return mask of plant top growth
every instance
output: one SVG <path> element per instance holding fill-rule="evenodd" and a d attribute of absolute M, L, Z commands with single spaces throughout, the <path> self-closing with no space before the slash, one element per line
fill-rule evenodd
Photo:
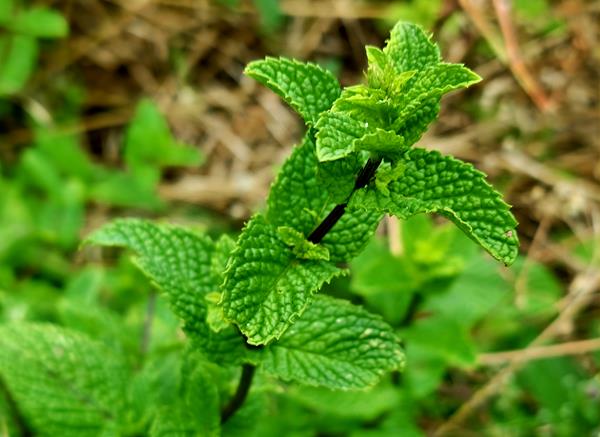
<path fill-rule="evenodd" d="M 364 249 L 385 213 L 405 219 L 420 213 L 437 213 L 447 218 L 495 258 L 509 266 L 518 253 L 517 224 L 506 203 L 473 166 L 435 151 L 413 147 L 439 113 L 441 97 L 446 93 L 475 84 L 481 79 L 464 65 L 443 62 L 438 47 L 420 27 L 402 21 L 395 26 L 385 48 L 367 47 L 368 66 L 365 83 L 342 88 L 330 72 L 315 64 L 283 58 L 268 58 L 250 63 L 244 72 L 278 94 L 304 119 L 308 131 L 282 167 L 269 193 L 266 210 L 251 217 L 236 241 L 225 234 L 216 240 L 194 230 L 137 219 L 119 219 L 100 228 L 87 239 L 87 243 L 124 247 L 136 253 L 135 263 L 167 297 L 173 311 L 182 321 L 190 344 L 181 368 L 180 396 L 173 402 L 146 410 L 132 406 L 136 401 L 127 396 L 127 364 L 123 358 L 81 335 L 62 328 L 28 324 L 1 327 L 0 339 L 0 373 L 24 420 L 43 435 L 130 435 L 148 428 L 154 437 L 176 432 L 218 435 L 245 402 L 256 373 L 311 386 L 342 390 L 364 389 L 375 385 L 385 373 L 404 368 L 404 356 L 396 331 L 380 317 L 351 302 L 318 293 L 325 284 L 349 271 L 344 267 Z M 211 383 L 210 370 L 215 364 L 225 369 L 242 369 L 238 388 L 221 403 L 217 386 Z M 29 391 L 32 378 L 40 378 L 40 393 Z"/>

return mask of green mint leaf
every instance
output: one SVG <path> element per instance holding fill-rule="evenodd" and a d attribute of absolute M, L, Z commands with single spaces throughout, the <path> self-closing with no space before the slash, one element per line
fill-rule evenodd
<path fill-rule="evenodd" d="M 307 236 L 312 232 L 334 207 L 336 203 L 344 203 L 354 186 L 356 176 L 363 164 L 353 159 L 318 163 L 313 142 L 308 134 L 301 145 L 295 148 L 291 156 L 284 164 L 271 190 L 268 200 L 267 220 L 276 227 L 289 226 Z M 382 216 L 378 211 L 359 211 L 355 212 L 347 212 L 319 244 L 329 251 L 330 261 L 334 263 L 347 261 L 360 252 L 375 230 Z M 328 181 L 324 186 L 317 175 L 323 165 L 330 165 L 345 171 L 352 171 L 344 177 L 325 172 Z M 339 187 L 345 193 L 331 193 L 327 190 Z M 346 161 L 356 167 L 345 167 Z M 346 194 L 343 198 L 339 199 L 339 194 Z"/>
<path fill-rule="evenodd" d="M 359 389 L 374 386 L 385 372 L 402 368 L 404 363 L 404 356 L 393 330 L 380 317 L 346 301 L 326 296 L 317 296 L 313 303 L 277 343 L 263 350 L 262 365 L 264 370 L 285 380 L 291 380 L 310 385 L 327 387 L 333 389 Z"/>
<path fill-rule="evenodd" d="M 414 144 L 426 130 L 428 126 L 438 116 L 440 99 L 444 94 L 457 89 L 468 87 L 480 81 L 480 77 L 465 66 L 458 64 L 439 63 L 416 74 L 412 87 L 403 95 L 399 99 L 400 110 L 390 128 L 404 138 L 407 145 Z"/>
<path fill-rule="evenodd" d="M 10 30 L 16 33 L 27 35 L 39 38 L 60 38 L 68 35 L 69 30 L 67 21 L 58 11 L 43 7 L 35 7 L 25 10 L 17 14 L 14 21 L 7 23 Z"/>
<path fill-rule="evenodd" d="M 305 236 L 300 232 L 290 227 L 285 226 L 277 227 L 277 233 L 283 242 L 292 248 L 292 252 L 300 259 L 313 260 L 323 260 L 328 261 L 330 258 L 328 249 L 324 246 L 313 243 L 307 240 Z"/>
<path fill-rule="evenodd" d="M 332 230 L 325 235 L 321 242 L 322 245 L 328 248 L 332 262 L 342 262 L 349 261 L 362 251 L 375 232 L 383 216 L 381 212 L 374 210 L 351 211 L 347 210 Z"/>
<path fill-rule="evenodd" d="M 373 47 L 367 47 L 367 55 L 369 62 L 367 77 L 368 86 L 360 85 L 345 88 L 330 110 L 322 115 L 316 125 L 317 155 L 321 162 L 337 160 L 348 157 L 358 151 L 364 151 L 392 158 L 404 148 L 414 144 L 422 135 L 428 126 L 437 116 L 442 95 L 452 90 L 468 86 L 479 81 L 479 76 L 460 64 L 448 64 L 440 62 L 439 50 L 418 26 L 402 23 L 395 27 L 387 47 L 383 50 Z"/>
<path fill-rule="evenodd" d="M 392 29 L 386 47 L 382 50 L 389 58 L 396 69 L 400 73 L 408 71 L 418 71 L 430 66 L 436 65 L 441 60 L 439 48 L 424 31 L 421 27 L 411 23 L 399 21 Z"/>
<path fill-rule="evenodd" d="M 2 54 L 0 74 L 0 96 L 13 94 L 19 91 L 25 86 L 35 67 L 38 56 L 39 47 L 35 38 L 27 35 L 16 35 L 12 36 L 4 35 L 0 35 L 0 51 Z"/>
<path fill-rule="evenodd" d="M 388 194 L 370 186 L 356 192 L 350 202 L 350 208 L 375 208 L 405 219 L 417 213 L 436 212 L 450 219 L 471 238 L 489 252 L 492 256 L 508 265 L 515 260 L 518 250 L 518 240 L 515 228 L 517 223 L 510 211 L 510 207 L 502 200 L 501 195 L 486 182 L 484 174 L 476 170 L 473 166 L 437 152 L 416 148 L 407 152 L 402 162 L 404 170 L 400 178 L 387 184 Z"/>
<path fill-rule="evenodd" d="M 187 406 L 176 403 L 174 405 L 158 408 L 155 414 L 149 433 L 149 437 L 193 437 L 199 435 L 194 415 Z"/>
<path fill-rule="evenodd" d="M 128 408 L 125 403 L 127 382 L 129 377 L 124 359 L 103 345 L 79 333 L 50 325 L 22 323 L 0 326 L 0 375 L 17 404 L 25 419 L 40 435 L 83 436 L 98 436 L 105 432 L 115 435 L 125 422 L 125 416 Z"/>
<path fill-rule="evenodd" d="M 291 59 L 266 57 L 266 59 L 252 62 L 245 68 L 245 74 L 251 77 L 272 90 L 280 96 L 301 115 L 308 125 L 314 125 L 322 112 L 328 110 L 340 94 L 340 85 L 332 73 L 313 63 L 302 63 Z"/>
<path fill-rule="evenodd" d="M 162 401 L 169 406 L 162 406 L 157 409 L 150 430 L 150 437 L 180 437 L 187 436 L 192 437 L 196 436 L 217 437 L 221 435 L 220 428 L 219 396 L 218 387 L 210 370 L 201 364 L 195 366 L 191 363 L 185 361 L 181 371 L 182 377 L 181 386 L 175 395 L 176 399 Z M 167 382 L 163 381 L 163 385 Z"/>
<path fill-rule="evenodd" d="M 472 366 L 476 361 L 477 355 L 474 342 L 471 337 L 468 330 L 459 322 L 455 316 L 449 317 L 442 315 L 436 315 L 436 316 L 418 320 L 402 333 L 403 337 L 409 342 L 435 356 L 439 356 L 449 363 L 462 366 Z"/>
<path fill-rule="evenodd" d="M 5 0 L 0 3 L 0 25 L 5 26 L 11 20 L 13 15 L 13 11 L 15 7 L 14 0 Z"/>
<path fill-rule="evenodd" d="M 360 139 L 370 131 L 368 122 L 363 119 L 367 117 L 362 117 L 358 114 L 351 115 L 349 112 L 342 112 L 328 111 L 322 115 L 316 125 L 318 131 L 316 135 L 317 156 L 319 161 L 323 162 L 341 159 L 351 154 L 354 150 L 353 144 L 356 139 Z"/>
<path fill-rule="evenodd" d="M 134 219 L 118 219 L 104 226 L 90 235 L 86 240 L 94 244 L 129 248 L 138 254 L 135 261 L 142 271 L 156 283 L 161 290 L 167 294 L 175 312 L 193 332 L 197 323 L 203 323 L 202 318 L 206 313 L 205 294 L 219 289 L 215 286 L 218 282 L 211 270 L 211 257 L 214 251 L 214 244 L 210 238 L 179 227 L 155 224 L 149 221 Z"/>
<path fill-rule="evenodd" d="M 317 170 L 317 182 L 328 191 L 333 202 L 337 204 L 345 203 L 354 189 L 357 177 L 360 171 L 366 163 L 368 159 L 368 153 L 362 153 L 358 154 L 353 154 L 343 159 L 329 161 L 319 162 Z"/>
<path fill-rule="evenodd" d="M 206 352 L 210 359 L 219 361 L 242 360 L 246 354 L 242 339 L 231 325 L 217 333 L 210 329 L 207 323 L 208 310 L 207 295 L 218 290 L 222 279 L 214 271 L 212 258 L 215 252 L 215 245 L 209 237 L 178 227 L 166 225 L 158 225 L 148 221 L 136 219 L 119 219 L 104 226 L 90 235 L 86 241 L 93 244 L 122 247 L 130 249 L 137 253 L 136 263 L 145 274 L 166 294 L 175 313 L 184 323 L 184 329 L 198 347 Z"/>
<path fill-rule="evenodd" d="M 391 131 L 387 131 L 377 127 L 373 132 L 363 136 L 363 137 L 354 141 L 352 145 L 355 151 L 364 151 L 376 153 L 393 154 L 402 152 L 405 148 L 405 142 L 404 138 Z"/>
<path fill-rule="evenodd" d="M 153 171 L 158 167 L 184 165 L 197 165 L 201 163 L 202 159 L 197 148 L 177 142 L 173 136 L 166 120 L 155 103 L 148 99 L 143 99 L 137 104 L 134 116 L 127 129 L 125 137 L 125 159 L 129 168 L 136 174 L 146 171 L 149 166 Z"/>
<path fill-rule="evenodd" d="M 241 235 L 225 276 L 222 303 L 225 317 L 236 324 L 246 336 L 248 343 L 257 345 L 266 344 L 280 337 L 283 333 L 305 310 L 315 294 L 324 283 L 344 272 L 328 262 L 317 260 L 299 260 L 280 238 L 276 228 L 267 222 L 263 215 L 255 215 L 247 224 Z"/>

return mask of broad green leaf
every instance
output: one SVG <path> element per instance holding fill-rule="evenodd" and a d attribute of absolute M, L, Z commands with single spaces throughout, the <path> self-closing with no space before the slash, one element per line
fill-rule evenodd
<path fill-rule="evenodd" d="M 53 125 L 37 122 L 35 128 L 35 144 L 36 148 L 58 172 L 66 176 L 73 176 L 87 183 L 91 182 L 98 174 L 100 170 L 100 166 L 94 164 L 81 146 L 81 136 L 74 134 L 66 134 L 60 131 Z"/>
<path fill-rule="evenodd" d="M 0 4 L 0 25 L 5 25 L 10 22 L 12 18 L 14 7 L 14 0 L 3 0 Z"/>
<path fill-rule="evenodd" d="M 351 290 L 365 299 L 369 308 L 373 308 L 383 315 L 386 321 L 396 324 L 402 321 L 405 317 L 414 294 L 422 281 L 420 272 L 409 262 L 405 259 L 391 254 L 385 242 L 374 238 L 367 246 L 363 252 L 351 262 Z"/>
<path fill-rule="evenodd" d="M 444 354 L 432 347 L 425 344 L 421 345 L 415 341 L 405 342 L 405 349 L 406 359 L 409 364 L 403 374 L 403 381 L 407 391 L 412 399 L 419 400 L 430 398 L 443 381 L 446 372 L 449 365 L 448 361 Z M 451 345 L 446 347 L 452 347 Z"/>
<path fill-rule="evenodd" d="M 201 364 L 192 370 L 183 368 L 184 376 L 183 397 L 187 406 L 188 411 L 194 415 L 194 420 L 198 434 L 202 436 L 220 436 L 220 407 L 218 387 L 209 371 Z"/>
<path fill-rule="evenodd" d="M 332 201 L 338 204 L 347 202 L 355 186 L 357 176 L 368 160 L 368 153 L 348 155 L 345 159 L 330 161 L 319 162 L 317 166 L 317 182 L 328 191 L 331 196 Z"/>
<path fill-rule="evenodd" d="M 386 55 L 388 55 L 394 66 L 399 73 L 416 70 L 421 70 L 427 67 L 435 65 L 441 60 L 439 49 L 435 43 L 431 41 L 431 37 L 427 35 L 421 27 L 411 23 L 400 21 L 392 29 L 386 46 L 383 50 Z"/>
<path fill-rule="evenodd" d="M 419 320 L 414 323 L 406 330 L 402 332 L 407 344 L 413 343 L 420 348 L 440 357 L 452 364 L 467 366 L 474 364 L 476 360 L 476 356 L 475 343 L 471 338 L 467 329 L 458 322 L 458 318 L 454 316 L 450 317 L 437 315 L 431 317 Z"/>
<path fill-rule="evenodd" d="M 402 152 L 405 147 L 405 143 L 404 138 L 391 131 L 387 131 L 377 127 L 374 132 L 368 134 L 354 141 L 353 146 L 354 151 L 364 151 L 377 153 L 379 152 L 391 154 Z"/>
<path fill-rule="evenodd" d="M 312 232 L 334 207 L 336 203 L 345 203 L 348 197 L 341 199 L 328 191 L 337 184 L 347 182 L 353 189 L 356 175 L 364 163 L 353 160 L 354 166 L 342 167 L 351 173 L 344 180 L 339 172 L 337 182 L 333 176 L 333 172 L 328 175 L 326 184 L 317 176 L 323 165 L 328 166 L 324 171 L 330 170 L 332 166 L 341 169 L 344 161 L 339 161 L 340 165 L 329 163 L 318 163 L 313 142 L 308 134 L 301 145 L 295 148 L 291 156 L 284 164 L 271 190 L 268 200 L 267 220 L 275 226 L 289 226 L 307 236 Z M 347 261 L 360 252 L 375 230 L 382 216 L 380 212 L 363 210 L 354 212 L 346 211 L 340 220 L 320 243 L 329 251 L 330 261 L 335 263 Z"/>
<path fill-rule="evenodd" d="M 96 231 L 88 237 L 87 242 L 101 245 L 126 247 L 137 253 L 136 263 L 168 296 L 176 313 L 183 319 L 192 331 L 197 323 L 202 323 L 201 318 L 205 311 L 204 294 L 215 290 L 217 281 L 210 268 L 210 261 L 215 246 L 210 238 L 178 227 L 162 226 L 146 221 L 135 219 L 117 219 Z"/>
<path fill-rule="evenodd" d="M 439 110 L 439 103 L 442 96 L 450 91 L 462 88 L 466 88 L 480 81 L 480 77 L 465 66 L 458 64 L 439 63 L 419 72 L 415 75 L 411 86 L 406 93 L 400 96 L 398 104 L 400 108 L 399 112 L 395 115 L 395 119 L 391 126 L 392 130 L 402 137 L 407 145 L 414 144 L 426 130 L 429 124 L 437 117 Z"/>
<path fill-rule="evenodd" d="M 372 131 L 369 127 L 369 123 L 363 120 L 358 116 L 352 116 L 346 112 L 341 112 L 327 111 L 319 120 L 316 125 L 318 131 L 316 135 L 317 157 L 320 162 L 336 160 L 347 156 L 354 152 L 354 142 Z"/>
<path fill-rule="evenodd" d="M 88 236 L 87 242 L 100 245 L 126 247 L 137 253 L 136 263 L 140 268 L 167 296 L 176 315 L 183 320 L 185 330 L 191 337 L 195 344 L 202 348 L 213 359 L 220 360 L 228 357 L 233 360 L 240 359 L 246 352 L 243 346 L 243 341 L 232 326 L 218 333 L 214 333 L 206 323 L 207 311 L 206 295 L 219 289 L 221 278 L 212 270 L 212 257 L 216 246 L 209 237 L 179 227 L 155 224 L 151 222 L 135 219 L 120 219 L 106 225 Z"/>
<path fill-rule="evenodd" d="M 195 422 L 195 416 L 193 411 L 189 407 L 178 402 L 173 405 L 163 406 L 157 410 L 149 432 L 149 437 L 195 437 L 201 435 Z"/>
<path fill-rule="evenodd" d="M 123 359 L 111 350 L 81 334 L 51 325 L 25 324 L 14 324 L 0 327 L 0 375 L 17 404 L 26 421 L 42 436 L 97 436 L 110 431 L 114 432 L 122 426 L 127 409 L 125 391 L 128 379 L 128 372 Z"/>
<path fill-rule="evenodd" d="M 433 151 L 421 149 L 410 149 L 402 161 L 405 170 L 399 179 L 388 184 L 389 195 L 370 186 L 355 192 L 350 203 L 351 209 L 372 208 L 403 218 L 407 218 L 418 213 L 436 212 L 451 220 L 470 237 L 497 259 L 508 265 L 514 261 L 518 252 L 518 240 L 515 228 L 517 224 L 507 205 L 496 191 L 486 182 L 484 174 L 474 169 L 471 165 Z"/>
<path fill-rule="evenodd" d="M 164 202 L 156 194 L 154 187 L 160 176 L 145 179 L 137 175 L 109 169 L 102 169 L 101 176 L 97 182 L 90 187 L 90 198 L 97 202 L 105 205 L 134 207 L 152 210 L 159 210 L 164 207 Z M 127 186 L 127 191 L 122 188 Z"/>
<path fill-rule="evenodd" d="M 40 38 L 59 38 L 67 36 L 69 30 L 67 21 L 58 11 L 43 7 L 34 7 L 18 13 L 14 20 L 9 23 L 9 29 L 14 32 Z"/>
<path fill-rule="evenodd" d="M 266 59 L 252 62 L 245 68 L 245 74 L 269 88 L 280 96 L 301 115 L 308 125 L 314 125 L 322 112 L 328 110 L 340 94 L 340 85 L 332 73 L 313 63 L 302 63 L 291 59 L 266 57 Z"/>
<path fill-rule="evenodd" d="M 190 146 L 179 143 L 174 139 L 166 120 L 154 103 L 147 99 L 142 99 L 138 104 L 133 118 L 128 126 L 125 137 L 125 159 L 127 164 L 131 169 L 136 174 L 147 166 L 158 167 L 184 165 L 198 165 L 202 160 L 198 150 Z"/>
<path fill-rule="evenodd" d="M 373 210 L 350 211 L 346 209 L 345 213 L 329 233 L 327 233 L 320 243 L 329 250 L 331 262 L 341 262 L 350 260 L 362 251 L 365 246 L 375 232 L 383 216 L 380 212 Z"/>
<path fill-rule="evenodd" d="M 440 96 L 453 90 L 461 88 L 465 88 L 477 82 L 481 81 L 481 77 L 462 64 L 439 63 L 419 72 L 414 76 L 414 83 L 402 97 L 405 103 L 402 109 L 401 115 L 406 111 L 412 111 L 421 104 L 421 102 L 431 97 Z"/>
<path fill-rule="evenodd" d="M 13 94 L 19 91 L 24 87 L 33 71 L 38 55 L 38 44 L 34 37 L 23 35 L 0 35 L 0 66 L 0 96 Z"/>
<path fill-rule="evenodd" d="M 290 386 L 287 391 L 288 396 L 313 410 L 333 416 L 369 421 L 375 420 L 382 415 L 398 406 L 400 398 L 398 390 L 387 381 L 380 384 L 367 391 L 341 391 L 318 387 L 302 386 Z"/>
<path fill-rule="evenodd" d="M 262 365 L 264 370 L 284 380 L 295 381 L 308 385 L 325 387 L 344 390 L 365 388 L 375 385 L 385 372 L 403 368 L 404 356 L 398 340 L 391 327 L 384 322 L 381 317 L 370 313 L 358 306 L 353 305 L 346 301 L 326 296 L 317 296 L 312 304 L 279 341 L 262 351 Z"/>
<path fill-rule="evenodd" d="M 237 325 L 247 338 L 248 343 L 257 345 L 269 343 L 273 340 L 279 338 L 295 319 L 303 313 L 316 293 L 324 283 L 344 272 L 332 264 L 318 260 L 302 260 L 297 258 L 292 251 L 279 237 L 276 228 L 267 222 L 263 216 L 255 215 L 248 223 L 241 234 L 231 262 L 225 274 L 222 303 L 225 317 Z"/>
<path fill-rule="evenodd" d="M 252 0 L 259 13 L 261 27 L 267 32 L 274 32 L 283 22 L 284 17 L 278 0 Z"/>
<path fill-rule="evenodd" d="M 463 271 L 452 284 L 449 290 L 444 293 L 430 295 L 423 305 L 424 311 L 438 317 L 452 318 L 457 314 L 462 315 L 455 321 L 466 328 L 472 328 L 477 322 L 490 313 L 502 303 L 503 299 L 508 297 L 511 289 L 510 285 L 499 275 L 498 265 L 491 260 L 478 256 L 472 258 Z"/>
<path fill-rule="evenodd" d="M 214 437 L 220 436 L 220 419 L 218 386 L 215 382 L 211 373 L 204 365 L 200 364 L 195 365 L 185 360 L 179 371 L 181 375 L 178 379 L 176 375 L 164 375 L 168 378 L 180 380 L 178 390 L 162 401 L 157 410 L 150 431 L 150 436 L 159 437 L 199 436 Z M 159 381 L 154 381 L 157 386 L 152 388 L 160 390 Z M 163 386 L 168 385 L 171 381 L 162 381 Z"/>

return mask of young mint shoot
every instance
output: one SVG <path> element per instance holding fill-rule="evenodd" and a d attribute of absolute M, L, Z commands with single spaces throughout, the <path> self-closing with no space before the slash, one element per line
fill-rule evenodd
<path fill-rule="evenodd" d="M 468 164 L 436 152 L 412 147 L 438 115 L 441 97 L 447 92 L 475 84 L 481 79 L 464 65 L 443 63 L 438 48 L 420 27 L 402 21 L 395 26 L 384 50 L 367 46 L 368 66 L 365 83 L 342 89 L 331 73 L 314 64 L 272 57 L 250 63 L 244 72 L 277 93 L 304 119 L 309 130 L 283 166 L 269 194 L 266 213 L 252 216 L 235 244 L 216 245 L 208 237 L 178 228 L 160 226 L 137 220 L 119 220 L 90 235 L 88 242 L 128 247 L 138 253 L 137 264 L 166 293 L 195 347 L 202 349 L 212 361 L 245 364 L 245 385 L 250 385 L 254 366 L 283 380 L 338 389 L 364 388 L 375 384 L 383 373 L 403 367 L 403 353 L 392 329 L 378 317 L 351 303 L 317 294 L 324 284 L 347 272 L 341 265 L 355 257 L 368 242 L 385 212 L 404 219 L 418 213 L 436 212 L 448 218 L 494 257 L 508 265 L 514 261 L 518 248 L 515 220 L 500 195 L 485 181 L 484 175 Z M 221 293 L 218 305 L 205 298 L 212 292 Z M 215 317 L 220 318 L 225 329 L 215 330 Z M 210 311 L 212 324 L 206 323 Z"/>
<path fill-rule="evenodd" d="M 240 384 L 230 398 L 220 404 L 218 391 L 202 369 L 182 366 L 182 384 L 188 384 L 177 402 L 155 413 L 151 435 L 162 435 L 172 424 L 191 434 L 214 435 L 244 405 L 256 371 L 286 381 L 338 390 L 365 389 L 376 385 L 386 373 L 404 368 L 404 356 L 396 331 L 379 316 L 347 301 L 318 293 L 326 283 L 349 272 L 345 267 L 368 244 L 385 213 L 405 219 L 420 213 L 434 212 L 447 218 L 496 259 L 509 266 L 518 253 L 517 223 L 505 202 L 472 165 L 434 151 L 413 147 L 439 113 L 442 95 L 475 84 L 481 79 L 464 65 L 443 62 L 438 47 L 420 27 L 402 21 L 394 27 L 385 48 L 367 47 L 368 66 L 364 83 L 342 89 L 333 74 L 315 64 L 271 57 L 250 63 L 244 72 L 278 94 L 302 117 L 308 127 L 305 136 L 282 167 L 268 195 L 266 211 L 250 218 L 236 241 L 224 236 L 216 240 L 194 230 L 136 219 L 119 219 L 90 234 L 87 243 L 123 247 L 135 252 L 135 263 L 166 297 L 190 341 L 189 352 L 228 369 L 241 369 Z M 99 384 L 98 375 L 122 382 L 125 364 L 97 345 L 71 333 L 24 326 L 2 329 L 0 363 L 11 363 L 7 389 L 17 394 L 29 376 L 19 370 L 20 363 L 11 354 L 19 342 L 35 345 L 36 372 L 55 379 L 47 391 L 56 402 L 43 406 L 33 401 L 22 406 L 25 419 L 36 417 L 35 428 L 60 431 L 60 423 L 83 424 L 92 432 L 124 431 L 127 420 L 121 384 Z M 69 357 L 82 356 L 87 366 L 76 368 L 72 361 L 56 363 L 49 358 L 57 350 Z M 92 400 L 85 410 L 78 410 L 79 395 Z M 203 405 L 205 421 L 193 411 L 195 405 Z M 195 386 L 210 394 L 200 399 Z M 64 384 L 73 386 L 72 392 L 63 391 Z"/>

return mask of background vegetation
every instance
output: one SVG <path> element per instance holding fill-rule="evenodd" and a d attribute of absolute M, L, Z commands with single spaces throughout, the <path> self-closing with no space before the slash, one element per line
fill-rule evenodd
<path fill-rule="evenodd" d="M 364 44 L 381 45 L 392 23 L 400 18 L 416 21 L 433 31 L 447 61 L 466 63 L 485 79 L 480 85 L 444 99 L 441 118 L 419 145 L 456 155 L 486 172 L 515 208 L 523 255 L 511 269 L 501 268 L 443 220 L 418 217 L 402 223 L 388 219 L 377 238 L 351 266 L 352 276 L 329 285 L 327 293 L 348 298 L 384 316 L 404 338 L 408 365 L 404 374 L 395 374 L 369 392 L 331 392 L 262 380 L 254 389 L 242 414 L 222 432 L 226 435 L 506 435 L 593 436 L 600 432 L 600 167 L 599 65 L 600 3 L 586 0 L 403 1 L 299 0 L 210 1 L 206 0 L 75 0 L 47 1 L 1 0 L 0 5 L 0 325 L 14 325 L 23 320 L 47 322 L 79 331 L 126 355 L 133 382 L 127 396 L 139 400 L 141 412 L 156 399 L 174 397 L 186 343 L 174 316 L 146 279 L 135 268 L 127 253 L 78 246 L 83 236 L 115 216 L 142 216 L 191 225 L 215 235 L 225 230 L 234 237 L 251 212 L 261 208 L 274 171 L 301 134 L 301 123 L 275 95 L 241 75 L 245 63 L 272 53 L 318 62 L 336 72 L 344 85 L 359 81 L 365 64 Z M 0 437 L 24 434 L 11 398 L 0 389 Z M 223 405 L 235 388 L 237 377 L 221 370 L 219 389 Z M 147 431 L 149 423 L 138 423 L 133 429 Z"/>

